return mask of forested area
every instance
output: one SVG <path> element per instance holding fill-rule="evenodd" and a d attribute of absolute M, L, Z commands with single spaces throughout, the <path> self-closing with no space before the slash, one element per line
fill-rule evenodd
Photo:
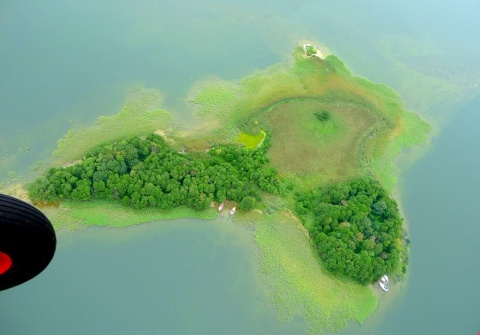
<path fill-rule="evenodd" d="M 318 192 L 313 192 L 299 197 L 296 209 L 298 214 L 305 221 L 308 216 L 314 216 L 313 224 L 309 225 L 309 232 L 320 257 L 325 265 L 332 273 L 347 276 L 362 284 L 368 284 L 378 279 L 384 274 L 390 274 L 399 268 L 404 248 L 402 240 L 402 221 L 397 204 L 376 181 L 369 179 L 362 179 L 350 182 L 338 184 L 328 189 Z"/>
<path fill-rule="evenodd" d="M 199 210 L 207 209 L 212 201 L 223 202 L 227 199 L 239 202 L 239 208 L 248 210 L 254 208 L 260 199 L 259 191 L 277 194 L 282 191 L 282 184 L 275 170 L 268 165 L 267 151 L 270 144 L 270 135 L 266 136 L 261 146 L 255 149 L 246 149 L 231 145 L 215 146 L 207 152 L 181 153 L 168 146 L 160 136 L 149 135 L 142 138 L 136 137 L 100 146 L 94 149 L 75 165 L 50 169 L 46 175 L 35 180 L 28 187 L 30 198 L 35 201 L 57 201 L 65 199 L 80 201 L 103 199 L 120 202 L 124 205 L 138 209 L 152 207 L 170 209 L 180 206 L 186 206 Z M 368 178 L 344 183 L 340 183 L 327 189 L 297 195 L 296 212 L 305 224 L 322 261 L 332 273 L 349 277 L 362 284 L 368 284 L 386 274 L 390 274 L 399 269 L 404 253 L 402 234 L 402 223 L 397 204 L 376 181 Z"/>
<path fill-rule="evenodd" d="M 157 207 L 163 209 L 170 209 L 184 205 L 199 210 L 209 207 L 212 201 L 222 202 L 227 199 L 237 201 L 242 209 L 252 209 L 259 199 L 258 190 L 277 194 L 280 190 L 281 184 L 274 169 L 265 165 L 268 161 L 266 152 L 270 144 L 268 135 L 260 147 L 255 149 L 246 149 L 233 146 L 216 146 L 206 153 L 182 154 L 169 147 L 159 135 L 149 135 L 144 138 L 136 137 L 97 147 L 86 155 L 84 159 L 72 166 L 50 169 L 45 176 L 38 178 L 27 187 L 32 200 L 43 201 L 56 201 L 64 199 L 84 201 L 92 199 L 110 199 L 135 208 Z"/>

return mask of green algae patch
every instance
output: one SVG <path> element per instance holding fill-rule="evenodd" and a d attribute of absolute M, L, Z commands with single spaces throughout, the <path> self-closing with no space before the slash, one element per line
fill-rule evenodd
<path fill-rule="evenodd" d="M 397 182 L 397 170 L 394 162 L 396 157 L 403 151 L 408 149 L 428 143 L 428 135 L 432 128 L 428 123 L 415 113 L 405 113 L 401 121 L 401 129 L 398 136 L 392 136 L 391 140 L 381 147 L 377 147 L 370 162 L 369 170 L 374 175 L 376 175 L 388 192 L 393 192 Z"/>
<path fill-rule="evenodd" d="M 241 132 L 238 138 L 238 142 L 245 144 L 245 147 L 249 149 L 253 149 L 259 146 L 265 138 L 266 134 L 263 130 L 260 133 L 256 135 L 252 135 L 247 133 Z"/>
<path fill-rule="evenodd" d="M 362 286 L 350 281 L 345 281 L 335 277 L 322 268 L 311 246 L 308 234 L 298 219 L 288 212 L 280 212 L 262 219 L 255 225 L 255 238 L 260 250 L 260 268 L 262 278 L 266 285 L 271 300 L 277 309 L 279 317 L 282 321 L 289 321 L 299 315 L 305 318 L 309 334 L 318 334 L 335 331 L 345 327 L 349 321 L 364 322 L 374 311 L 378 302 L 371 286 Z"/>
<path fill-rule="evenodd" d="M 162 105 L 163 98 L 157 91 L 143 88 L 139 88 L 131 91 L 124 105 L 119 113 L 115 115 L 106 117 L 100 117 L 94 125 L 87 127 L 81 127 L 75 128 L 69 131 L 64 138 L 58 141 L 58 147 L 54 154 L 54 165 L 64 165 L 81 158 L 91 149 L 103 143 L 107 143 L 116 140 L 152 133 L 159 129 L 164 130 L 173 127 L 173 119 L 170 113 L 158 107 Z"/>
<path fill-rule="evenodd" d="M 220 82 L 207 86 L 198 93 L 195 98 L 195 102 L 207 108 L 201 109 L 206 112 L 210 111 L 215 110 L 219 113 L 221 113 L 223 108 L 225 113 L 227 109 L 231 104 L 234 100 L 236 93 L 234 89 L 226 82 Z M 222 115 L 215 113 L 215 118 Z"/>

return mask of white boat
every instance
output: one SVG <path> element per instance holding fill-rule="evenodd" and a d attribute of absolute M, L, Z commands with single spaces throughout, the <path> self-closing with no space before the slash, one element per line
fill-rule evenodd
<path fill-rule="evenodd" d="M 384 283 L 388 283 L 389 281 L 389 279 L 387 275 L 386 274 L 382 276 L 381 281 Z"/>
<path fill-rule="evenodd" d="M 233 215 L 235 212 L 236 208 L 234 207 L 233 207 L 230 212 L 230 215 Z"/>
<path fill-rule="evenodd" d="M 219 205 L 218 210 L 219 211 L 221 211 L 223 209 L 224 205 L 223 203 Z"/>
<path fill-rule="evenodd" d="M 378 282 L 379 286 L 384 290 L 382 291 L 388 292 L 389 289 L 388 288 L 385 283 L 384 283 L 380 281 Z"/>

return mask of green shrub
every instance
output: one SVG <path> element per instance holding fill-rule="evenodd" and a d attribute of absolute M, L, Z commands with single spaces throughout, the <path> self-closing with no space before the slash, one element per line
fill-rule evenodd
<path fill-rule="evenodd" d="M 330 113 L 326 110 L 321 110 L 323 111 L 318 111 L 314 112 L 314 114 L 320 122 L 326 122 L 331 119 L 331 117 Z"/>

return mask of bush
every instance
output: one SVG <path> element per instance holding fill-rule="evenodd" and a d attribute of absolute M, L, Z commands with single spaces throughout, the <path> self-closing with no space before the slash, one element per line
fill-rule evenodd
<path fill-rule="evenodd" d="M 313 46 L 309 45 L 306 48 L 306 52 L 307 56 L 311 56 L 317 53 L 317 49 Z"/>
<path fill-rule="evenodd" d="M 239 207 L 240 209 L 249 210 L 250 210 L 254 208 L 256 202 L 255 198 L 249 196 L 245 196 L 240 202 Z"/>
<path fill-rule="evenodd" d="M 328 122 L 326 121 L 330 120 L 331 116 L 329 112 L 325 110 L 321 110 L 323 111 L 318 111 L 314 113 L 314 114 L 320 122 Z"/>

